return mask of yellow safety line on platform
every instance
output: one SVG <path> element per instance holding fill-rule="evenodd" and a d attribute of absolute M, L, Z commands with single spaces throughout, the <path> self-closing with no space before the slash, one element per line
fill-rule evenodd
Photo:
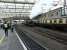
<path fill-rule="evenodd" d="M 5 36 L 3 36 L 0 41 L 0 43 L 1 45 L 3 41 L 5 37 Z"/>

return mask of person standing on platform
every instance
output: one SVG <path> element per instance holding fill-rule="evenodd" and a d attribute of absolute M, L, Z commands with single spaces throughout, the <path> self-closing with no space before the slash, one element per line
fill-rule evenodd
<path fill-rule="evenodd" d="M 5 36 L 8 37 L 8 25 L 6 21 L 3 25 L 5 33 Z"/>
<path fill-rule="evenodd" d="M 15 31 L 14 30 L 14 23 L 12 21 L 11 26 L 11 32 Z"/>

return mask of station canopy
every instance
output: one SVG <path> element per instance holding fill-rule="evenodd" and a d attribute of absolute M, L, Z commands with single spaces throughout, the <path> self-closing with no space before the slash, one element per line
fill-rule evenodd
<path fill-rule="evenodd" d="M 0 0 L 0 18 L 4 18 L 15 17 L 19 16 L 18 17 L 20 16 L 23 17 L 24 15 L 24 17 L 29 16 L 30 16 L 31 11 L 33 6 L 34 6 L 35 0 Z"/>

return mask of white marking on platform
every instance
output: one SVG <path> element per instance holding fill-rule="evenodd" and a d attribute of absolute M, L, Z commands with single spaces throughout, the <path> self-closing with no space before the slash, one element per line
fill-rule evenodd
<path fill-rule="evenodd" d="M 2 43 L 5 37 L 6 36 L 3 36 L 0 41 L 0 45 Z"/>
<path fill-rule="evenodd" d="M 28 50 L 27 49 L 23 42 L 20 38 L 16 32 L 15 30 L 15 33 L 19 40 L 21 44 L 24 49 L 24 50 Z"/>

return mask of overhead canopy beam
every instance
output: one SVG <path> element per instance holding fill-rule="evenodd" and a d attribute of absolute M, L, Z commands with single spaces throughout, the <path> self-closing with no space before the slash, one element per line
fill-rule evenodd
<path fill-rule="evenodd" d="M 3 12 L 6 13 L 31 13 L 29 12 Z"/>
<path fill-rule="evenodd" d="M 0 0 L 0 2 L 6 3 L 10 3 L 19 4 L 35 4 L 32 2 L 20 2 L 14 1 L 16 2 L 12 1 L 14 2 L 10 1 L 4 1 Z"/>
<path fill-rule="evenodd" d="M 32 7 L 24 8 L 26 7 L 18 8 L 4 8 L 0 7 L 0 9 L 32 9 Z"/>

